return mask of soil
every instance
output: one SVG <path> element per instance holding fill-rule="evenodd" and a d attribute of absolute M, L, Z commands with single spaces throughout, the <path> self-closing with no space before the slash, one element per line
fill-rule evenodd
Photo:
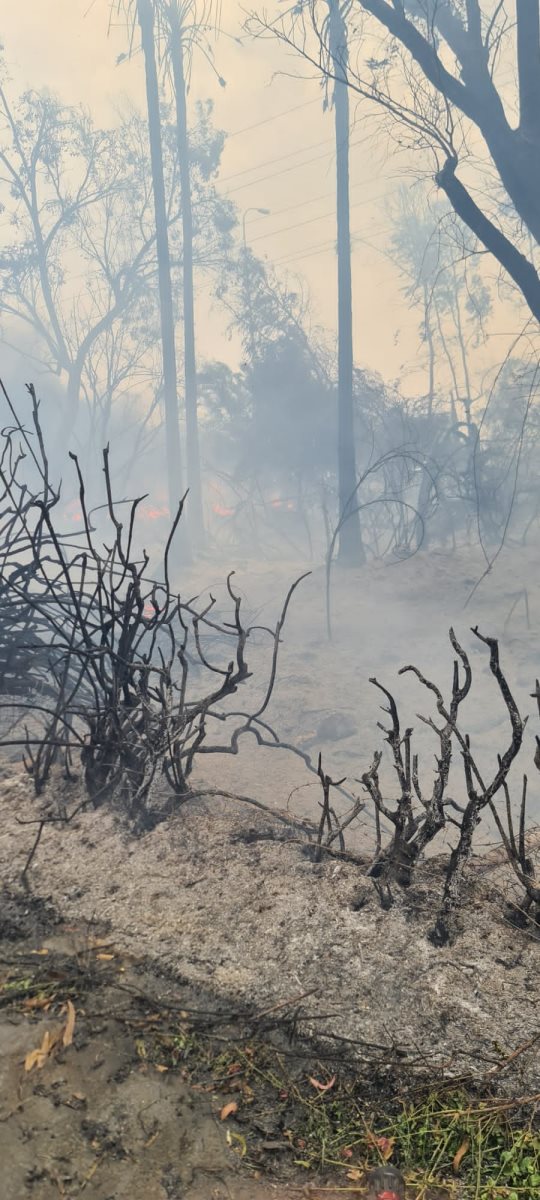
<path fill-rule="evenodd" d="M 230 1129 L 242 1129 L 233 1118 L 219 1118 L 231 1095 L 211 1082 L 194 1086 L 187 1071 L 145 1060 L 143 1038 L 165 1018 L 193 1008 L 194 994 L 169 983 L 143 965 L 120 954 L 109 938 L 99 937 L 87 927 L 62 925 L 46 906 L 18 902 L 4 898 L 3 938 L 0 942 L 1 1009 L 0 1022 L 1 1066 L 0 1154 L 3 1200 L 54 1200 L 84 1195 L 99 1200 L 271 1200 L 301 1194 L 295 1184 L 272 1181 L 272 1154 L 265 1150 L 273 1125 L 266 1112 L 266 1135 L 259 1138 L 267 1179 L 260 1182 L 261 1170 L 253 1167 L 256 1148 L 252 1146 L 250 1167 L 241 1166 Z M 58 1045 L 43 1064 L 26 1071 L 27 1055 L 43 1044 L 43 1036 L 65 1028 L 66 1018 L 61 998 L 71 995 L 75 1020 L 72 1045 Z M 281 1150 L 291 1150 L 278 1129 Z"/>
<path fill-rule="evenodd" d="M 351 1156 L 334 1185 L 329 1173 L 300 1171 L 295 1162 L 304 1143 L 292 1131 L 301 1106 L 295 1098 L 295 1084 L 346 1071 L 344 1060 L 318 1061 L 315 1048 L 299 1041 L 297 1052 L 273 1015 L 236 1011 L 214 995 L 180 982 L 123 952 L 95 923 L 64 923 L 50 906 L 3 890 L 0 947 L 0 1156 L 3 1200 L 75 1200 L 83 1195 L 99 1200 L 286 1200 L 338 1200 L 348 1176 L 356 1181 L 345 1190 L 363 1196 L 363 1165 Z M 377 1095 L 377 1086 L 356 1074 L 364 1105 Z M 276 1085 L 266 1063 L 280 1065 L 288 1089 L 276 1094 Z M 422 1188 L 422 1200 L 450 1200 L 448 1189 Z M 241 1054 L 253 1065 L 252 1084 L 234 1057 Z"/>

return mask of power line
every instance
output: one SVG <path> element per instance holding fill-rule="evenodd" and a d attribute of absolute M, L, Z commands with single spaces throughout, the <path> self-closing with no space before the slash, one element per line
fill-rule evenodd
<path fill-rule="evenodd" d="M 256 171 L 264 167 L 287 159 L 299 154 L 333 142 L 335 140 L 332 137 L 316 142 L 271 159 L 265 160 L 242 170 L 218 180 L 221 185 L 251 172 Z"/>
<path fill-rule="evenodd" d="M 324 199 L 332 199 L 336 196 L 334 191 L 330 191 L 325 193 L 303 199 L 294 204 L 276 210 L 272 209 L 271 213 L 251 218 L 250 222 L 250 226 L 268 220 L 269 215 L 276 217 L 298 209 L 299 208 L 304 208 L 311 204 Z M 365 180 L 361 180 L 350 186 L 350 193 L 361 187 L 365 186 Z"/>
<path fill-rule="evenodd" d="M 300 253 L 296 252 L 286 255 L 274 260 L 274 265 L 296 261 L 324 251 L 335 250 L 337 238 L 308 247 Z M 351 238 L 364 244 L 387 257 L 386 252 L 364 237 L 361 236 L 359 232 L 351 231 Z M 377 236 L 388 231 L 386 226 L 382 226 L 378 229 L 373 231 L 373 235 Z"/>
<path fill-rule="evenodd" d="M 304 220 L 271 232 L 259 235 L 254 238 L 250 239 L 251 243 L 294 230 L 315 222 L 335 216 L 335 209 L 323 214 L 310 218 Z M 386 194 L 384 192 L 377 196 L 364 198 L 350 205 L 351 209 L 365 206 L 372 203 L 374 204 L 388 196 L 396 194 L 397 189 L 393 192 Z"/>
<path fill-rule="evenodd" d="M 322 153 L 302 162 L 297 163 L 254 180 L 237 186 L 224 194 L 224 198 L 228 198 L 237 192 L 278 177 L 284 174 L 308 165 L 327 157 L 333 153 L 333 151 L 326 151 Z M 371 135 L 370 135 L 351 143 L 351 149 L 356 146 L 363 144 L 370 139 Z M 295 153 L 301 153 L 300 150 Z"/>
<path fill-rule="evenodd" d="M 319 97 L 302 103 L 294 106 L 274 115 L 227 134 L 228 139 L 239 136 L 245 133 L 249 132 L 283 117 L 312 105 L 320 102 Z"/>

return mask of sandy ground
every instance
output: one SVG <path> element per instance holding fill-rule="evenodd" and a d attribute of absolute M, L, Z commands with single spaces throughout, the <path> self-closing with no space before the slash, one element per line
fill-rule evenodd
<path fill-rule="evenodd" d="M 55 927 L 46 920 L 33 920 L 32 909 L 11 905 L 4 909 L 0 935 L 0 1149 L 2 1200 L 59 1200 L 86 1196 L 94 1200 L 269 1200 L 299 1196 L 304 1188 L 266 1177 L 255 1165 L 257 1138 L 250 1138 L 252 1160 L 248 1168 L 240 1162 L 231 1132 L 243 1128 L 233 1118 L 221 1120 L 222 1109 L 234 1097 L 225 1084 L 214 1083 L 211 1070 L 203 1083 L 193 1084 L 187 1069 L 146 1058 L 146 1049 L 157 1031 L 165 1044 L 179 1027 L 177 1012 L 194 1003 L 193 995 L 155 976 L 141 964 L 123 956 L 108 938 L 99 938 L 86 926 Z M 73 1020 L 71 1043 L 65 1046 L 60 1041 L 42 1063 L 25 1070 L 29 1055 L 67 1027 L 65 997 L 71 996 Z M 265 1139 L 259 1135 L 261 1161 L 265 1156 Z M 28 987 L 37 970 L 36 987 Z"/>

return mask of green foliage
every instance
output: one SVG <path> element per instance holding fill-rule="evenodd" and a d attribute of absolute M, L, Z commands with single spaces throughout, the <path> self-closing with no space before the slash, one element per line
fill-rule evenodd
<path fill-rule="evenodd" d="M 329 1065 L 303 1059 L 297 1062 L 268 1044 L 251 1040 L 249 1045 L 233 1041 L 225 1048 L 201 1032 L 194 1034 L 186 1023 L 174 1032 L 159 1031 L 147 1056 L 175 1067 L 187 1067 L 194 1081 L 211 1078 L 212 1086 L 229 1092 L 233 1080 L 238 1094 L 248 1155 L 252 1144 L 249 1110 L 271 1112 L 276 1129 L 292 1147 L 295 1164 L 316 1176 L 322 1170 L 340 1178 L 339 1187 L 361 1182 L 365 1168 L 386 1160 L 401 1166 L 412 1188 L 427 1200 L 433 1189 L 445 1189 L 436 1193 L 461 1200 L 531 1200 L 540 1193 L 540 1128 L 531 1120 L 524 1124 L 521 1103 L 477 1096 L 462 1088 L 425 1092 L 412 1100 L 388 1099 L 372 1080 L 369 1084 L 352 1070 L 340 1073 Z"/>

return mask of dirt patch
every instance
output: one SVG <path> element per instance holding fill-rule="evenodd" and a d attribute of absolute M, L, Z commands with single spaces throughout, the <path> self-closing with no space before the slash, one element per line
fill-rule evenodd
<path fill-rule="evenodd" d="M 214 1085 L 209 1071 L 205 1084 L 192 1085 L 189 1069 L 149 1059 L 145 1047 L 157 1029 L 164 1044 L 165 1017 L 174 1031 L 185 1028 L 183 1003 L 193 1007 L 194 997 L 120 954 L 108 939 L 98 938 L 85 927 L 49 930 L 40 916 L 31 935 L 32 913 L 12 899 L 12 939 L 0 943 L 0 1016 L 1 1068 L 0 1154 L 3 1200 L 55 1200 L 83 1195 L 99 1200 L 256 1200 L 273 1200 L 298 1193 L 293 1182 L 261 1181 L 262 1168 L 241 1164 L 238 1152 L 242 1140 L 232 1119 L 219 1119 L 230 1094 Z M 66 1027 L 66 1003 L 72 1004 L 75 1020 L 72 1045 L 58 1044 L 42 1064 L 25 1071 L 28 1054 Z M 208 1026 L 218 1017 L 215 1006 L 208 1009 Z M 271 1154 L 263 1169 L 272 1176 Z M 257 1153 L 255 1143 L 249 1146 L 252 1157 Z M 267 1118 L 269 1132 L 277 1123 Z M 284 1143 L 278 1147 L 286 1152 L 292 1148 Z"/>

